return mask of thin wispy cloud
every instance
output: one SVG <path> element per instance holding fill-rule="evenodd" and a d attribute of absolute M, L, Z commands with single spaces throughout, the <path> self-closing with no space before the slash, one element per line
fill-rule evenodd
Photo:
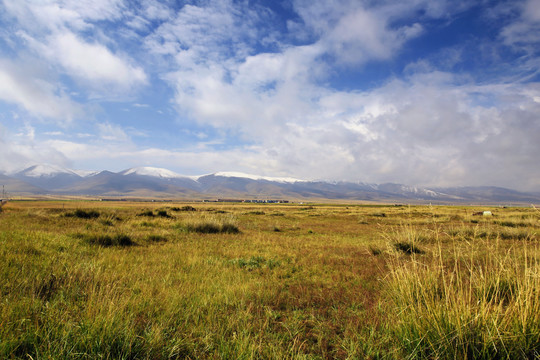
<path fill-rule="evenodd" d="M 165 167 L 187 176 L 224 170 L 297 178 L 402 183 L 422 185 L 497 185 L 526 190 L 539 190 L 540 116 L 539 50 L 540 8 L 539 0 L 485 2 L 481 1 L 322 1 L 290 0 L 282 2 L 217 0 L 174 2 L 152 0 L 128 1 L 46 1 L 4 0 L 0 20 L 5 25 L 0 33 L 0 107 L 2 111 L 0 140 L 6 151 L 1 155 L 0 164 L 5 171 L 42 161 L 45 153 L 60 164 L 77 168 L 118 170 L 141 165 Z M 13 138 L 29 124 L 36 128 L 33 140 Z"/>

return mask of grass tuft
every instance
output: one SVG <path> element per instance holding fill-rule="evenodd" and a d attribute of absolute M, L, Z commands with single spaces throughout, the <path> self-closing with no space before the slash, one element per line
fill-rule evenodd
<path fill-rule="evenodd" d="M 372 246 L 370 246 L 369 249 L 370 253 L 375 256 L 377 256 L 381 254 L 382 254 L 382 250 L 379 248 Z"/>
<path fill-rule="evenodd" d="M 414 253 L 415 254 L 422 254 L 425 252 L 412 243 L 408 242 L 397 242 L 393 244 L 393 247 L 397 250 L 409 255 Z"/>
<path fill-rule="evenodd" d="M 189 205 L 186 205 L 182 207 L 175 207 L 170 210 L 176 211 L 180 211 L 189 212 L 196 211 L 198 210 L 194 207 Z"/>
<path fill-rule="evenodd" d="M 130 236 L 123 234 L 107 235 L 109 234 L 80 234 L 75 237 L 80 238 L 86 242 L 90 244 L 95 245 L 106 247 L 124 247 L 136 245 Z"/>
<path fill-rule="evenodd" d="M 187 224 L 186 228 L 188 232 L 194 232 L 204 234 L 211 234 L 224 233 L 233 234 L 241 232 L 236 225 L 230 224 L 218 224 L 207 222 L 208 223 L 192 224 Z"/>
<path fill-rule="evenodd" d="M 203 216 L 194 216 L 190 218 L 183 224 L 176 226 L 183 231 L 192 232 L 203 234 L 217 234 L 221 233 L 232 234 L 237 234 L 241 232 L 236 224 L 236 220 L 231 216 L 222 216 L 207 215 Z"/>
<path fill-rule="evenodd" d="M 152 235 L 148 235 L 146 238 L 147 241 L 152 242 L 166 242 L 168 241 L 167 237 L 161 235 L 157 235 L 153 234 Z"/>
<path fill-rule="evenodd" d="M 87 210 L 77 209 L 73 212 L 67 213 L 64 215 L 67 217 L 74 217 L 84 219 L 92 219 L 99 218 L 101 214 L 97 211 L 93 210 Z"/>
<path fill-rule="evenodd" d="M 172 216 L 168 214 L 166 210 L 159 210 L 157 211 L 157 215 L 158 217 L 167 218 L 172 218 Z"/>
<path fill-rule="evenodd" d="M 146 210 L 142 212 L 136 215 L 138 216 L 155 217 L 155 215 L 152 210 Z"/>

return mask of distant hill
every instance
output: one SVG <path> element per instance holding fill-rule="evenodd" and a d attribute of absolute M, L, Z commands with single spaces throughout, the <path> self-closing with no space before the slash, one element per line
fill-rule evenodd
<path fill-rule="evenodd" d="M 331 200 L 354 200 L 380 202 L 465 203 L 496 203 L 507 204 L 540 203 L 540 193 L 528 193 L 497 187 L 471 187 L 425 188 L 392 183 L 374 184 L 359 182 L 341 182 L 309 181 L 291 178 L 270 177 L 231 172 L 221 172 L 199 176 L 183 176 L 167 169 L 151 167 L 140 167 L 128 169 L 117 173 L 108 171 L 94 172 L 86 172 L 48 165 L 35 165 L 19 172 L 9 175 L 0 175 L 0 182 L 11 195 L 40 195 L 44 194 L 106 196 L 149 197 L 183 199 L 241 199 Z"/>
<path fill-rule="evenodd" d="M 38 187 L 21 180 L 0 174 L 0 191 L 5 190 L 7 197 L 14 195 L 33 195 L 42 194 L 46 192 L 44 189 Z M 1 193 L 0 197 L 2 197 Z"/>

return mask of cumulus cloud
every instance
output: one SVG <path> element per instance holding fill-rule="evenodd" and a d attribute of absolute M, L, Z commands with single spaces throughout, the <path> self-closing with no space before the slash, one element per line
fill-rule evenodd
<path fill-rule="evenodd" d="M 324 59 L 329 56 L 335 58 L 334 63 L 349 65 L 361 65 L 371 60 L 391 58 L 408 40 L 417 36 L 422 32 L 422 26 L 414 22 L 398 26 L 392 24 L 399 16 L 399 9 L 387 7 L 369 7 L 360 2 L 341 1 L 335 2 L 324 1 L 315 3 L 300 1 L 294 2 L 294 8 L 313 35 L 312 39 L 301 45 L 289 45 L 286 36 L 280 40 L 279 52 L 261 52 L 256 50 L 261 33 L 270 33 L 261 16 L 248 9 L 241 3 L 222 0 L 183 6 L 174 18 L 160 26 L 147 40 L 146 46 L 155 54 L 172 56 L 176 71 L 171 72 L 165 77 L 176 90 L 176 102 L 181 113 L 185 113 L 199 123 L 221 128 L 233 129 L 246 137 L 258 136 L 269 130 L 284 130 L 287 122 L 317 121 L 317 116 L 303 116 L 318 105 L 313 103 L 330 90 L 323 84 L 333 71 L 332 64 Z M 428 5 L 411 2 L 417 8 Z"/>
<path fill-rule="evenodd" d="M 112 50 L 116 44 L 112 39 L 104 35 L 94 23 L 96 21 L 110 21 L 119 19 L 127 9 L 122 0 L 108 1 L 52 1 L 38 2 L 4 0 L 6 20 L 10 19 L 15 30 L 12 34 L 14 42 L 26 44 L 35 56 L 45 60 L 58 69 L 61 74 L 65 74 L 86 86 L 91 97 L 104 97 L 119 96 L 131 91 L 137 86 L 147 83 L 147 76 L 143 68 L 137 65 L 128 55 L 119 53 Z"/>
<path fill-rule="evenodd" d="M 540 0 L 527 0 L 523 2 L 515 2 L 509 7 L 501 7 L 495 15 L 499 17 L 504 16 L 508 17 L 510 15 L 512 19 L 509 24 L 504 27 L 501 31 L 501 36 L 505 44 L 519 48 L 523 48 L 540 43 Z"/>
<path fill-rule="evenodd" d="M 24 129 L 25 133 L 19 135 L 11 133 L 4 127 L 0 124 L 0 146 L 2 150 L 0 153 L 0 166 L 1 172 L 7 173 L 11 173 L 22 170 L 25 168 L 38 163 L 51 163 L 68 166 L 73 164 L 62 152 L 46 143 L 35 139 L 34 130 L 31 126 Z"/>
<path fill-rule="evenodd" d="M 63 123 L 68 123 L 75 117 L 82 113 L 82 107 L 78 104 L 72 101 L 52 79 L 48 79 L 44 72 L 40 72 L 38 64 L 23 64 L 20 62 L 16 64 L 8 60 L 0 59 L 0 99 L 4 101 L 18 105 L 34 116 L 57 120 Z"/>
<path fill-rule="evenodd" d="M 68 74 L 101 89 L 112 85 L 117 86 L 124 90 L 145 82 L 147 78 L 144 70 L 140 67 L 131 65 L 129 62 L 114 54 L 106 47 L 97 43 L 87 43 L 73 33 L 65 32 L 53 36 L 48 39 L 46 46 L 40 46 L 40 52 L 51 60 L 60 63 Z"/>
<path fill-rule="evenodd" d="M 99 139 L 114 142 L 126 142 L 130 140 L 129 137 L 124 130 L 120 126 L 106 123 L 96 125 L 98 126 Z"/>

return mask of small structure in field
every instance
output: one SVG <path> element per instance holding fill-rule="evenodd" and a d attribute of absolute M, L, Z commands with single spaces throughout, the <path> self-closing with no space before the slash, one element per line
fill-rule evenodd
<path fill-rule="evenodd" d="M 473 212 L 472 216 L 491 216 L 493 215 L 491 211 L 481 211 L 477 212 Z"/>

